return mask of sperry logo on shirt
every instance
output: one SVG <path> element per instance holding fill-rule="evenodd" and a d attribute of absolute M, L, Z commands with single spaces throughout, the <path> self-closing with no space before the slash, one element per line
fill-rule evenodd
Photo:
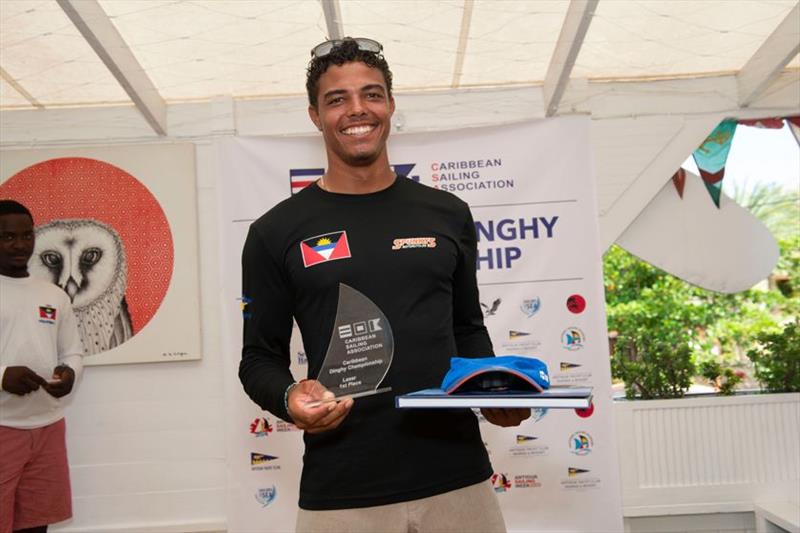
<path fill-rule="evenodd" d="M 437 244 L 435 237 L 414 237 L 416 238 L 394 239 L 392 247 L 392 250 L 396 250 L 412 248 L 435 248 Z"/>
<path fill-rule="evenodd" d="M 307 268 L 320 263 L 351 257 L 346 231 L 339 231 L 320 235 L 303 240 L 300 244 L 302 258 L 305 267 Z"/>
<path fill-rule="evenodd" d="M 53 307 L 45 305 L 46 306 L 39 306 L 39 321 L 43 323 L 54 324 L 56 320 L 56 316 L 57 310 Z"/>

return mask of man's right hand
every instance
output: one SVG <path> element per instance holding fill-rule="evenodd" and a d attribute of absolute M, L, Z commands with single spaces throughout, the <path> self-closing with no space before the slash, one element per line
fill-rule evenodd
<path fill-rule="evenodd" d="M 6 368 L 2 378 L 2 389 L 10 393 L 18 395 L 24 395 L 37 390 L 42 386 L 46 385 L 47 381 L 29 368 L 25 366 L 10 366 Z"/>
<path fill-rule="evenodd" d="M 297 427 L 310 433 L 318 433 L 330 430 L 338 427 L 350 411 L 353 404 L 353 398 L 347 398 L 337 401 L 333 400 L 334 394 L 326 389 L 321 383 L 315 380 L 303 380 L 290 390 L 287 400 L 289 414 Z"/>

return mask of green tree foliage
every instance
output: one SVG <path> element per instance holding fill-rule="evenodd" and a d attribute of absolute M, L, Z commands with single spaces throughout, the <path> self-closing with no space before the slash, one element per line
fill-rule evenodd
<path fill-rule="evenodd" d="M 800 233 L 800 190 L 785 190 L 777 183 L 757 183 L 751 187 L 747 184 L 733 188 L 732 197 L 734 201 L 749 211 L 765 224 L 775 238 L 780 241 L 789 238 L 796 238 Z"/>
<path fill-rule="evenodd" d="M 723 395 L 733 395 L 736 387 L 742 380 L 744 376 L 743 370 L 736 371 L 731 368 L 724 368 L 717 360 L 708 360 L 700 365 L 700 375 L 712 383 L 719 392 Z"/>
<path fill-rule="evenodd" d="M 658 398 L 683 396 L 699 366 L 714 360 L 720 363 L 720 375 L 733 375 L 725 369 L 732 366 L 739 369 L 747 364 L 746 353 L 755 343 L 759 334 L 780 332 L 782 321 L 798 307 L 797 297 L 787 297 L 777 291 L 751 290 L 732 295 L 717 293 L 693 286 L 636 258 L 618 246 L 612 246 L 604 258 L 606 296 L 609 332 L 612 338 L 612 375 L 626 383 L 626 397 Z"/>
<path fill-rule="evenodd" d="M 765 389 L 771 392 L 800 392 L 800 322 L 796 321 L 787 323 L 783 331 L 776 333 L 765 333 L 758 336 L 758 345 L 749 351 L 748 355 L 754 364 L 757 379 L 761 382 Z"/>
<path fill-rule="evenodd" d="M 695 370 L 691 346 L 696 326 L 709 323 L 709 310 L 690 298 L 690 287 L 679 280 L 634 257 L 615 245 L 605 256 L 605 283 L 609 328 L 612 338 L 612 375 L 625 382 L 627 397 L 655 398 L 664 397 L 680 397 L 689 386 Z"/>
<path fill-rule="evenodd" d="M 800 230 L 797 233 L 778 240 L 782 252 L 775 270 L 777 287 L 784 296 L 790 299 L 788 305 L 794 304 L 794 306 L 786 310 L 795 315 L 800 314 Z M 797 217 L 800 219 L 800 212 Z"/>
<path fill-rule="evenodd" d="M 635 335 L 625 334 L 618 337 L 612 358 L 612 374 L 625 382 L 626 397 L 646 399 L 682 397 L 691 383 L 695 368 L 688 343 L 671 344 L 653 335 Z"/>

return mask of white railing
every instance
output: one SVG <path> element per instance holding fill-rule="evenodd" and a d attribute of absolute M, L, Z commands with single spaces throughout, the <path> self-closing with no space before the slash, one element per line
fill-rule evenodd
<path fill-rule="evenodd" d="M 623 493 L 623 508 L 625 517 L 661 515 L 752 511 L 755 501 L 800 501 L 800 394 L 781 394 L 740 395 L 729 397 L 692 397 L 674 400 L 617 401 L 615 408 Z"/>

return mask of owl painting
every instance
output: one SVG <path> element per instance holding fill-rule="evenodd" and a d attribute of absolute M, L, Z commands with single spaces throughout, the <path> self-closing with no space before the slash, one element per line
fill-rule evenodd
<path fill-rule="evenodd" d="M 96 354 L 118 346 L 133 336 L 133 328 L 125 297 L 127 282 L 127 261 L 123 243 L 116 231 L 107 225 L 92 219 L 59 219 L 37 227 L 34 252 L 29 263 L 29 270 L 32 275 L 56 284 L 67 293 L 72 303 L 79 325 L 79 329 L 86 355 Z"/>

